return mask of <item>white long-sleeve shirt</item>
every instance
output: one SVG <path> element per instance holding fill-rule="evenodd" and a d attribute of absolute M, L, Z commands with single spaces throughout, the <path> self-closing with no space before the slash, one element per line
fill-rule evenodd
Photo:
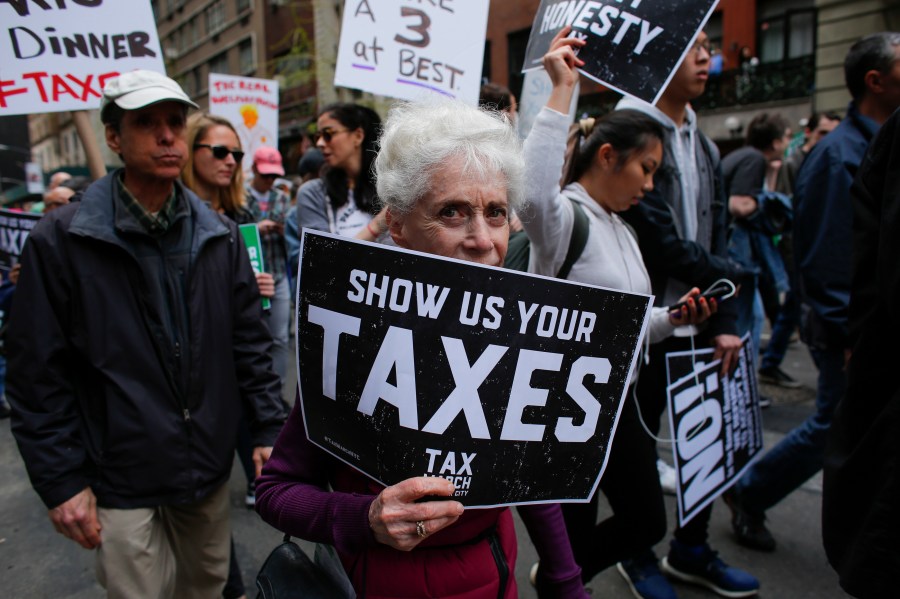
<path fill-rule="evenodd" d="M 563 166 L 569 122 L 568 117 L 545 107 L 539 114 L 524 145 L 526 168 L 526 183 L 527 205 L 520 217 L 531 243 L 529 272 L 555 277 L 566 258 L 574 225 L 574 210 L 570 199 L 580 204 L 589 220 L 589 237 L 583 251 L 566 279 L 607 288 L 652 295 L 651 283 L 633 232 L 619 216 L 604 209 L 576 182 L 561 190 L 559 181 Z M 648 328 L 648 338 L 652 344 L 673 334 L 675 328 L 669 321 L 667 308 L 653 307 Z"/>

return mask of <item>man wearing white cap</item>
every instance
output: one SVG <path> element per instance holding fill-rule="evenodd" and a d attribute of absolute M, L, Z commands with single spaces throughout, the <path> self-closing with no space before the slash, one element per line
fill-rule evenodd
<path fill-rule="evenodd" d="M 209 598 L 220 596 L 228 573 L 230 528 L 227 484 L 243 402 L 254 426 L 257 468 L 261 468 L 284 418 L 278 383 L 269 357 L 272 339 L 261 319 L 258 290 L 245 248 L 232 222 L 218 216 L 177 180 L 187 156 L 184 117 L 193 103 L 173 80 L 152 71 L 133 71 L 108 82 L 100 107 L 108 146 L 122 158 L 125 167 L 91 184 L 80 201 L 56 209 L 34 226 L 22 254 L 22 269 L 7 339 L 10 359 L 9 395 L 15 410 L 13 429 L 33 485 L 46 505 L 56 531 L 97 552 L 97 576 L 110 597 L 172 597 Z"/>

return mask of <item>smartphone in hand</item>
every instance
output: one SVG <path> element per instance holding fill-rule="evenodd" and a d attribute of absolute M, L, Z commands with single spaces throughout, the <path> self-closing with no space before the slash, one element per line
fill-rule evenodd
<path fill-rule="evenodd" d="M 695 302 L 704 297 L 707 301 L 714 299 L 718 302 L 723 300 L 727 295 L 729 298 L 734 291 L 734 286 L 730 281 L 724 280 L 720 280 L 712 285 L 698 296 L 694 296 Z M 686 304 L 686 302 L 679 302 L 669 308 L 669 312 L 679 312 Z"/>

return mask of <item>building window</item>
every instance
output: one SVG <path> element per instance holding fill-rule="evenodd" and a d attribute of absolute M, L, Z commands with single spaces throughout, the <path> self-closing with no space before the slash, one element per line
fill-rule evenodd
<path fill-rule="evenodd" d="M 214 35 L 223 29 L 225 25 L 225 17 L 224 4 L 222 0 L 216 0 L 206 8 L 205 13 L 207 35 Z"/>
<path fill-rule="evenodd" d="M 196 90 L 192 84 L 192 79 L 191 72 L 189 72 L 177 78 L 177 81 L 182 88 L 185 93 L 188 97 L 192 97 L 196 94 Z"/>
<path fill-rule="evenodd" d="M 251 0 L 236 0 L 236 10 L 237 14 L 240 14 L 251 7 Z"/>
<path fill-rule="evenodd" d="M 256 68 L 252 39 L 248 38 L 239 43 L 239 72 L 243 75 L 251 74 Z"/>
<path fill-rule="evenodd" d="M 210 73 L 228 74 L 230 71 L 229 67 L 227 51 L 219 54 L 212 58 L 209 62 L 209 69 Z"/>
<path fill-rule="evenodd" d="M 194 46 L 200 42 L 200 26 L 198 17 L 193 17 L 188 23 L 186 31 L 186 38 L 185 45 L 189 48 Z"/>
<path fill-rule="evenodd" d="M 530 28 L 508 34 L 507 38 L 508 42 L 508 53 L 509 79 L 508 87 L 513 94 L 520 99 L 524 81 L 524 76 L 522 69 L 524 63 L 528 40 L 530 35 Z"/>
<path fill-rule="evenodd" d="M 490 40 L 486 40 L 484 50 L 481 80 L 483 84 L 491 81 L 491 44 Z"/>
<path fill-rule="evenodd" d="M 760 62 L 764 64 L 783 62 L 812 56 L 815 50 L 817 13 L 811 0 L 769 0 L 760 4 L 759 39 L 758 49 Z"/>
<path fill-rule="evenodd" d="M 722 48 L 723 36 L 723 13 L 719 11 L 712 14 L 704 27 L 704 31 L 707 35 L 711 47 Z"/>

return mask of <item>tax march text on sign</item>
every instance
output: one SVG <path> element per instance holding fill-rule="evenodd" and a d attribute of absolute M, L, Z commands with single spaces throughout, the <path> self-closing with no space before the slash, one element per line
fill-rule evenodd
<path fill-rule="evenodd" d="M 602 472 L 646 324 L 652 298 L 357 241 L 308 230 L 303 231 L 297 302 L 297 357 L 301 407 L 311 442 L 386 486 L 416 476 L 444 476 L 456 485 L 456 498 L 469 507 L 589 500 Z"/>
<path fill-rule="evenodd" d="M 28 236 L 30 232 L 42 215 L 13 211 L 5 209 L 0 209 L 0 270 L 4 275 L 18 262 Z"/>

